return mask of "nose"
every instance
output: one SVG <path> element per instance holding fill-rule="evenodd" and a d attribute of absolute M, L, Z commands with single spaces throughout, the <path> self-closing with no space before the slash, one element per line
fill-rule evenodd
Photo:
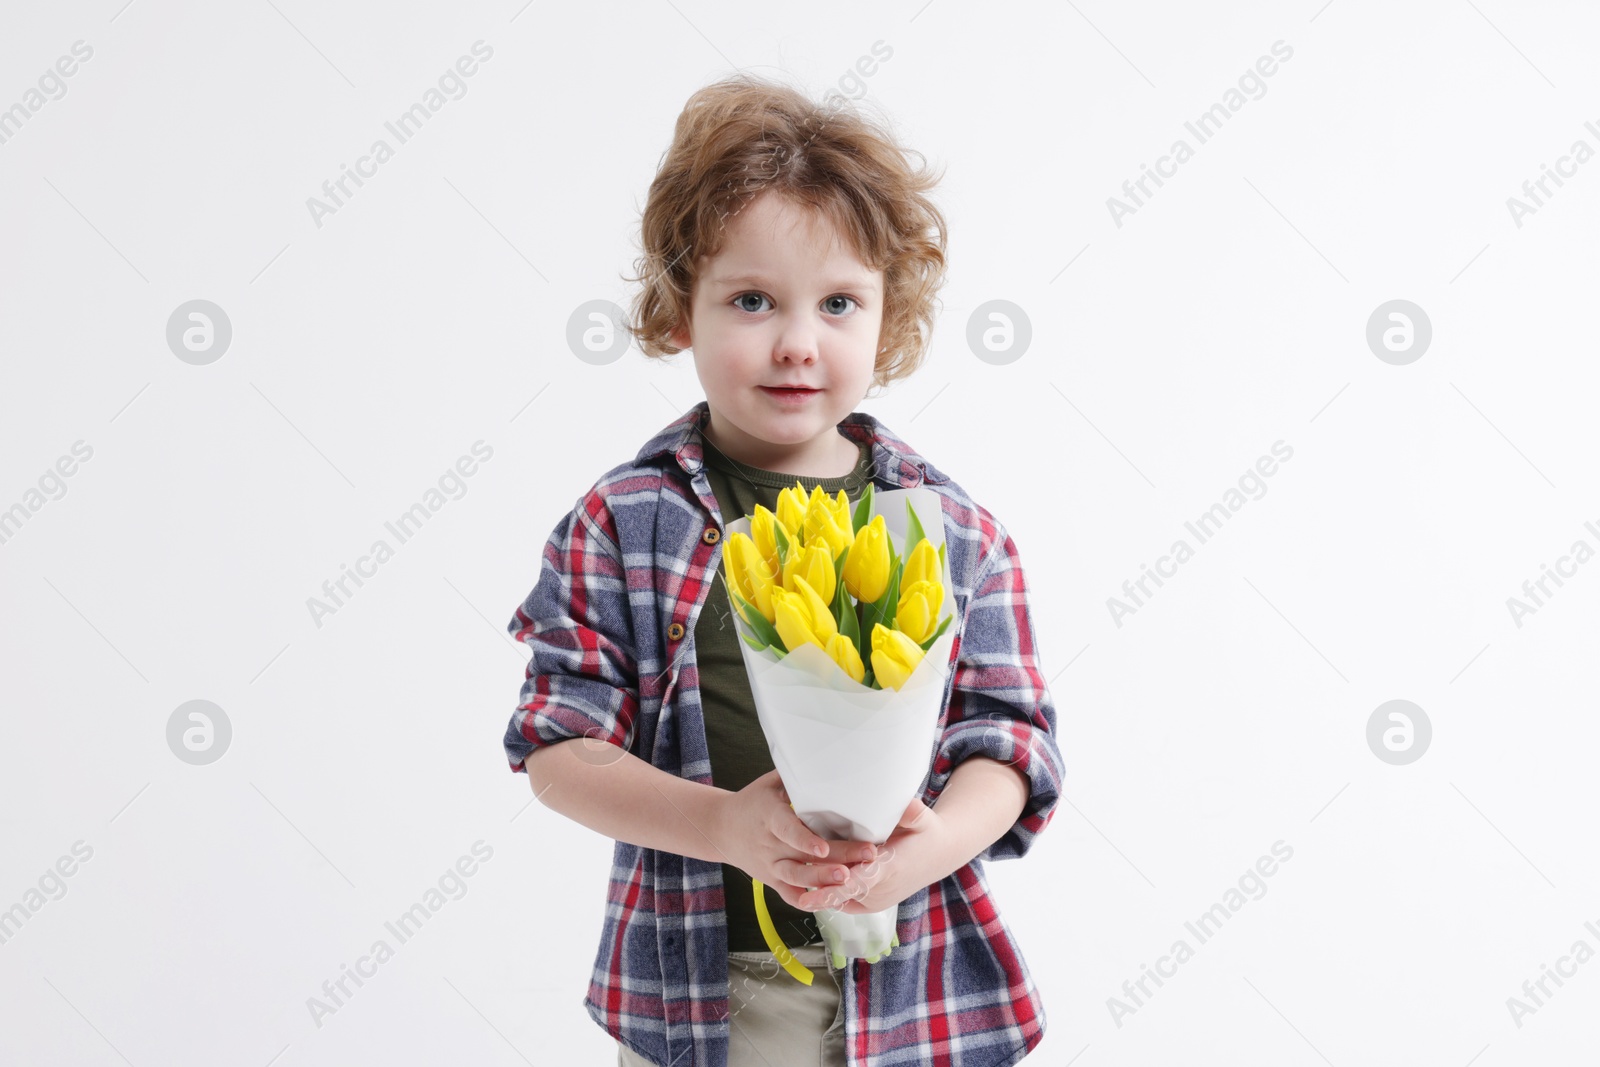
<path fill-rule="evenodd" d="M 797 317 L 787 322 L 780 332 L 774 344 L 773 354 L 775 361 L 808 365 L 815 362 L 818 357 L 818 350 L 816 329 L 801 318 Z"/>

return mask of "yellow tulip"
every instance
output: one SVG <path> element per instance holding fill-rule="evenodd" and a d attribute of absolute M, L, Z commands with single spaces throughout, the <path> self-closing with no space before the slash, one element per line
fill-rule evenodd
<path fill-rule="evenodd" d="M 856 534 L 842 570 L 842 578 L 850 594 L 859 601 L 871 603 L 881 598 L 887 589 L 890 576 L 890 547 L 883 516 L 877 515 Z"/>
<path fill-rule="evenodd" d="M 795 574 L 804 577 L 807 583 L 827 605 L 833 602 L 836 589 L 836 578 L 833 560 L 825 544 L 812 544 L 797 552 L 791 553 L 787 564 L 783 568 L 781 586 L 790 591 L 796 591 L 793 581 Z"/>
<path fill-rule="evenodd" d="M 807 498 L 798 480 L 795 486 L 783 489 L 779 492 L 777 503 L 776 521 L 782 525 L 791 541 L 803 540 Z"/>
<path fill-rule="evenodd" d="M 855 681 L 859 683 L 863 681 L 865 676 L 865 669 L 854 641 L 843 634 L 837 632 L 826 642 L 825 650 L 832 659 Z"/>
<path fill-rule="evenodd" d="M 838 631 L 832 612 L 801 575 L 795 575 L 794 580 L 795 590 L 787 590 L 779 586 L 772 586 L 771 595 L 775 610 L 775 626 L 788 652 L 792 652 L 802 645 L 809 642 L 826 651 L 828 642 Z"/>
<path fill-rule="evenodd" d="M 812 495 L 830 509 L 836 522 L 842 529 L 850 531 L 853 537 L 852 510 L 845 492 L 841 488 L 831 499 L 821 492 L 819 486 Z"/>
<path fill-rule="evenodd" d="M 773 594 L 775 587 L 770 570 L 751 537 L 736 530 L 723 540 L 724 579 L 732 591 L 756 607 L 769 623 L 775 621 Z M 735 600 L 735 607 L 748 623 L 749 617 Z"/>
<path fill-rule="evenodd" d="M 831 498 L 818 487 L 814 488 L 806 508 L 804 522 L 804 537 L 808 544 L 818 541 L 825 542 L 835 558 L 852 543 L 854 535 L 847 500 L 843 490 L 838 491 L 837 498 Z"/>
<path fill-rule="evenodd" d="M 751 536 L 756 548 L 768 565 L 769 573 L 776 580 L 780 570 L 774 525 L 776 521 L 774 514 L 762 505 L 757 504 L 751 520 Z"/>
<path fill-rule="evenodd" d="M 880 623 L 873 626 L 871 657 L 875 678 L 881 689 L 898 689 L 905 684 L 925 654 L 919 645 L 904 634 L 890 629 Z"/>
<path fill-rule="evenodd" d="M 944 591 L 940 583 L 923 580 L 902 588 L 895 620 L 896 628 L 913 641 L 920 643 L 927 640 L 937 627 L 940 611 L 943 605 Z"/>
<path fill-rule="evenodd" d="M 930 540 L 924 538 L 919 540 L 906 560 L 900 585 L 904 589 L 920 581 L 939 583 L 942 578 L 938 551 Z"/>

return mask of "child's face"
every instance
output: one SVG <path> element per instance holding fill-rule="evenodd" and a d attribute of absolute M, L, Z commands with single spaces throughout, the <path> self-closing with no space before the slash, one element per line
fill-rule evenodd
<path fill-rule="evenodd" d="M 766 192 L 726 220 L 726 240 L 717 257 L 703 261 L 692 299 L 691 322 L 680 326 L 672 335 L 677 346 L 691 349 L 712 417 L 705 435 L 728 456 L 755 466 L 815 477 L 842 477 L 854 465 L 858 447 L 838 433 L 836 425 L 852 412 L 872 383 L 882 319 L 882 273 L 867 269 L 826 220 L 780 196 Z M 817 390 L 801 399 L 790 399 L 763 388 L 800 382 Z"/>

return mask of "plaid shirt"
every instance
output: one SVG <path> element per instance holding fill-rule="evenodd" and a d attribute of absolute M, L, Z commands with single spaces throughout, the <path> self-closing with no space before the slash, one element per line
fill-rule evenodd
<path fill-rule="evenodd" d="M 1055 737 L 1056 715 L 1040 664 L 1017 547 L 1001 524 L 958 486 L 870 415 L 856 411 L 838 425 L 848 440 L 870 443 L 875 485 L 884 490 L 925 484 L 941 497 L 958 624 L 938 743 L 919 797 L 931 805 L 960 761 L 978 754 L 1017 766 L 1030 782 L 1030 796 L 1017 822 L 974 860 L 899 904 L 896 949 L 876 964 L 854 958 L 839 972 L 849 1064 L 997 1067 L 1014 1063 L 1041 1042 L 1045 1018 L 1042 1002 L 1012 933 L 991 898 L 981 861 L 1021 857 L 1051 819 L 1059 799 L 1064 767 Z M 722 518 L 703 466 L 700 432 L 710 410 L 704 400 L 648 441 L 633 460 L 606 472 L 556 527 L 544 548 L 540 578 L 507 627 L 533 654 L 503 744 L 513 772 L 533 749 L 577 737 L 603 738 L 684 779 L 712 784 L 692 637 L 721 556 Z M 726 1067 L 729 1048 L 729 978 L 722 874 L 720 864 L 616 842 L 602 934 L 584 1007 L 609 1034 L 662 1067 Z"/>

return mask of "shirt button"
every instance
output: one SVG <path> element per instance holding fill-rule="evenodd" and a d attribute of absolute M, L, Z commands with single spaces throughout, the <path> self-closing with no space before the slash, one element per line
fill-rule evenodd
<path fill-rule="evenodd" d="M 674 622 L 669 625 L 667 632 L 670 641 L 677 641 L 683 637 L 685 630 L 683 626 L 678 622 Z"/>
<path fill-rule="evenodd" d="M 702 537 L 703 542 L 707 544 L 713 544 L 717 543 L 721 535 L 720 530 L 714 526 L 708 526 L 704 531 Z"/>

